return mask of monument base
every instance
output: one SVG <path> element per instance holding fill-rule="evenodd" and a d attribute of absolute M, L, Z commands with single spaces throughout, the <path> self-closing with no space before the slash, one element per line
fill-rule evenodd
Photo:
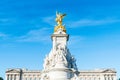
<path fill-rule="evenodd" d="M 73 73 L 71 69 L 65 68 L 53 68 L 55 69 L 51 69 L 49 72 L 49 76 L 50 80 L 69 80 L 73 77 Z"/>

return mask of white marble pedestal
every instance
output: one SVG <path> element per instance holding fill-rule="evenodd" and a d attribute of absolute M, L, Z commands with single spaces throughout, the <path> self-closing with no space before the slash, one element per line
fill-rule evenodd
<path fill-rule="evenodd" d="M 65 68 L 53 68 L 55 69 L 51 69 L 49 72 L 49 74 L 50 80 L 70 80 L 72 78 L 73 74 L 71 69 Z"/>

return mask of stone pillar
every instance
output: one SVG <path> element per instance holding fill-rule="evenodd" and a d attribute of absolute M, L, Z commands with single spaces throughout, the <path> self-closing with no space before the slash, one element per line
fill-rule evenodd
<path fill-rule="evenodd" d="M 110 80 L 109 77 L 109 75 L 107 75 L 108 80 Z"/>
<path fill-rule="evenodd" d="M 94 77 L 92 74 L 91 76 L 91 80 L 95 80 L 93 79 Z"/>
<path fill-rule="evenodd" d="M 106 75 L 104 75 L 104 80 L 108 80 L 106 78 Z"/>
<path fill-rule="evenodd" d="M 9 75 L 7 74 L 6 73 L 5 80 L 9 80 Z"/>
<path fill-rule="evenodd" d="M 113 80 L 117 80 L 115 74 L 113 77 Z"/>
<path fill-rule="evenodd" d="M 28 80 L 26 75 L 25 80 Z"/>
<path fill-rule="evenodd" d="M 13 78 L 12 80 L 15 80 L 15 75 L 14 73 Z"/>
<path fill-rule="evenodd" d="M 16 80 L 19 80 L 19 75 L 17 73 L 16 78 Z"/>
<path fill-rule="evenodd" d="M 10 80 L 10 74 L 8 77 L 8 80 Z"/>
<path fill-rule="evenodd" d="M 10 80 L 10 75 L 9 73 L 8 79 Z"/>
<path fill-rule="evenodd" d="M 113 80 L 113 75 L 111 75 L 111 80 Z"/>
<path fill-rule="evenodd" d="M 106 74 L 106 79 L 109 80 L 109 76 L 107 75 Z"/>
<path fill-rule="evenodd" d="M 100 75 L 100 80 L 105 80 L 104 75 Z"/>
<path fill-rule="evenodd" d="M 111 80 L 111 75 L 110 76 L 109 74 L 108 79 Z"/>
<path fill-rule="evenodd" d="M 108 80 L 108 75 L 106 75 L 106 80 Z"/>
<path fill-rule="evenodd" d="M 12 76 L 12 80 L 14 80 L 14 73 Z"/>
<path fill-rule="evenodd" d="M 14 80 L 16 80 L 16 73 L 14 76 Z"/>
<path fill-rule="evenodd" d="M 95 76 L 93 80 L 96 80 L 96 78 Z"/>
<path fill-rule="evenodd" d="M 11 73 L 10 78 L 9 80 L 12 80 L 12 75 Z"/>
<path fill-rule="evenodd" d="M 107 75 L 107 80 L 109 80 L 109 75 Z"/>
<path fill-rule="evenodd" d="M 39 80 L 41 80 L 40 76 L 38 79 Z"/>
<path fill-rule="evenodd" d="M 99 80 L 99 77 L 97 75 L 96 80 Z"/>
<path fill-rule="evenodd" d="M 101 80 L 100 76 L 99 78 L 98 76 L 98 80 Z"/>
<path fill-rule="evenodd" d="M 16 73 L 14 76 L 14 80 L 16 80 Z"/>
<path fill-rule="evenodd" d="M 113 75 L 111 75 L 111 80 L 113 80 Z"/>

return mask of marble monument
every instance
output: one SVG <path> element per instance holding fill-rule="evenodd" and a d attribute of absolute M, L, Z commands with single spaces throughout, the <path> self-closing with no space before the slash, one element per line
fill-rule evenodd
<path fill-rule="evenodd" d="M 67 46 L 67 41 L 69 40 L 69 36 L 66 31 L 65 26 L 62 22 L 63 22 L 63 18 L 67 15 L 66 14 L 62 14 L 57 12 L 56 15 L 56 20 L 57 24 L 54 29 L 54 32 L 51 37 L 53 45 L 51 50 L 49 54 L 48 54 L 44 60 L 43 69 L 44 70 L 35 70 L 19 69 L 8 69 L 6 72 L 6 80 L 116 80 L 116 71 L 113 69 L 103 69 L 87 70 L 78 70 L 76 63 L 76 59 L 72 56 Z"/>

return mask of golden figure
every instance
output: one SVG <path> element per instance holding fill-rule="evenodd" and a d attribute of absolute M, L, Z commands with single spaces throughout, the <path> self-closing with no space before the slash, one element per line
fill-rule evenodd
<path fill-rule="evenodd" d="M 57 12 L 56 13 L 56 21 L 59 27 L 60 26 L 62 25 L 62 19 L 65 18 L 63 17 L 67 15 L 65 14 L 61 14 Z"/>
<path fill-rule="evenodd" d="M 57 23 L 57 25 L 54 30 L 55 32 L 59 29 L 62 29 L 65 33 L 66 31 L 66 30 L 64 26 L 62 24 L 62 19 L 65 18 L 63 17 L 67 15 L 65 14 L 63 14 L 56 12 L 56 19 L 55 19 Z"/>

